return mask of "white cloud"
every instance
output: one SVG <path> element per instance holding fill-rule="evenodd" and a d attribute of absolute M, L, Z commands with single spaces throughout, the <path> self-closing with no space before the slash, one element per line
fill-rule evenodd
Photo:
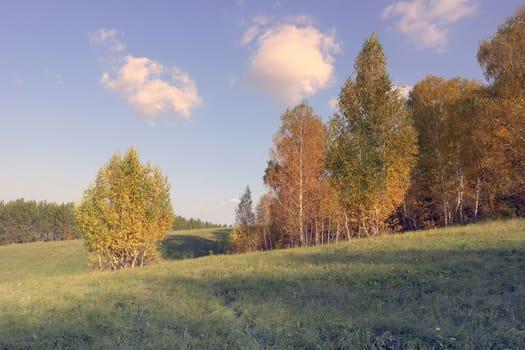
<path fill-rule="evenodd" d="M 404 34 L 416 45 L 420 48 L 427 48 L 436 50 L 438 52 L 445 52 L 450 26 L 454 23 L 465 17 L 474 13 L 477 7 L 473 0 L 410 0 L 406 1 L 395 1 L 384 9 L 381 16 L 385 19 L 394 17 L 398 19 L 394 26 Z"/>
<path fill-rule="evenodd" d="M 236 204 L 236 205 L 240 203 L 240 199 L 235 197 L 233 198 L 229 198 L 228 201 L 229 203 Z"/>
<path fill-rule="evenodd" d="M 257 25 L 263 26 L 267 25 L 270 21 L 270 18 L 269 18 L 265 16 L 256 16 L 252 18 L 252 22 Z"/>
<path fill-rule="evenodd" d="M 253 25 L 245 31 L 241 40 L 241 45 L 246 45 L 252 41 L 259 33 L 259 28 L 257 25 Z"/>
<path fill-rule="evenodd" d="M 189 75 L 177 67 L 167 68 L 160 63 L 146 57 L 138 57 L 131 55 L 124 56 L 121 52 L 126 47 L 121 40 L 123 33 L 115 29 L 101 29 L 88 34 L 89 40 L 92 44 L 103 47 L 111 59 L 106 60 L 111 68 L 109 72 L 104 72 L 100 80 L 101 84 L 110 90 L 121 96 L 134 107 L 139 115 L 148 118 L 148 125 L 155 125 L 153 118 L 160 114 L 174 112 L 185 118 L 189 118 L 192 111 L 202 105 L 202 99 L 199 95 L 195 81 L 191 79 Z"/>
<path fill-rule="evenodd" d="M 338 99 L 337 97 L 333 97 L 328 100 L 328 105 L 330 109 L 337 110 L 338 108 Z"/>
<path fill-rule="evenodd" d="M 92 33 L 88 33 L 88 37 L 91 44 L 102 46 L 109 49 L 110 51 L 117 52 L 123 51 L 125 47 L 121 39 L 122 33 L 115 29 L 100 29 Z"/>
<path fill-rule="evenodd" d="M 163 65 L 146 57 L 136 57 L 128 55 L 123 60 L 120 66 L 114 68 L 114 79 L 107 72 L 102 75 L 101 83 L 107 88 L 126 98 L 129 103 L 134 106 L 140 115 L 151 118 L 163 113 L 175 112 L 186 118 L 190 117 L 191 111 L 202 104 L 202 99 L 198 94 L 195 82 L 185 73 L 176 67 L 171 69 L 169 79 L 163 81 L 161 78 L 166 70 Z"/>
<path fill-rule="evenodd" d="M 253 20 L 253 25 L 246 30 L 241 41 L 242 45 L 253 44 L 253 51 L 249 63 L 250 69 L 246 79 L 257 88 L 270 95 L 283 105 L 289 105 L 313 95 L 318 91 L 330 85 L 334 79 L 334 54 L 341 52 L 341 45 L 335 38 L 335 30 L 323 32 L 313 26 L 314 18 L 307 16 L 296 16 L 287 18 L 285 22 L 269 25 L 269 19 L 262 17 Z"/>
<path fill-rule="evenodd" d="M 408 98 L 413 87 L 412 86 L 402 85 L 394 85 L 393 88 L 398 91 L 399 95 L 400 95 L 405 98 Z"/>

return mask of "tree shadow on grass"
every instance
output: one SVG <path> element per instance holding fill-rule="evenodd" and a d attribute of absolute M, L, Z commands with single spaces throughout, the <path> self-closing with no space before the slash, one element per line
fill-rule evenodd
<path fill-rule="evenodd" d="M 81 294 L 62 292 L 37 295 L 28 300 L 29 291 L 21 293 L 0 307 L 5 312 L 0 319 L 0 349 L 113 348 L 146 349 L 173 348 L 222 349 L 256 348 L 265 349 L 293 348 L 302 349 L 324 348 L 329 349 L 403 349 L 407 348 L 440 349 L 523 349 L 525 344 L 523 325 L 525 320 L 522 304 L 525 294 L 525 248 L 521 243 L 509 248 L 460 250 L 428 250 L 408 249 L 404 251 L 358 252 L 338 250 L 313 253 L 303 250 L 289 254 L 261 255 L 249 254 L 236 258 L 216 259 L 207 267 L 177 273 L 178 264 L 109 274 L 95 275 L 81 284 Z M 177 252 L 184 241 L 190 248 L 202 247 L 212 240 L 190 235 L 171 235 L 166 239 Z M 224 273 L 226 267 L 231 268 L 231 273 Z"/>
<path fill-rule="evenodd" d="M 521 348 L 525 345 L 523 326 L 525 315 L 521 306 L 525 291 L 525 247 L 516 246 L 512 248 L 459 250 L 405 250 L 401 256 L 397 250 L 368 253 L 342 252 L 306 253 L 275 256 L 268 264 L 276 264 L 276 274 L 271 272 L 233 275 L 223 278 L 208 279 L 211 288 L 218 299 L 249 325 L 247 333 L 266 346 L 274 343 L 297 348 L 314 348 L 308 343 L 329 344 L 334 348 L 357 348 L 356 344 L 368 345 L 372 348 L 448 348 L 452 349 Z M 272 328 L 269 324 L 277 324 L 286 330 Z"/>
<path fill-rule="evenodd" d="M 161 244 L 159 250 L 163 259 L 177 260 L 202 257 L 214 254 L 224 254 L 225 252 L 226 240 L 231 230 L 227 229 L 210 232 L 214 239 L 209 239 L 195 235 L 184 235 L 174 234 L 166 237 Z"/>
<path fill-rule="evenodd" d="M 213 236 L 214 236 L 216 241 L 223 242 L 225 242 L 227 239 L 232 230 L 231 228 L 226 228 L 224 229 L 219 229 L 212 232 Z"/>

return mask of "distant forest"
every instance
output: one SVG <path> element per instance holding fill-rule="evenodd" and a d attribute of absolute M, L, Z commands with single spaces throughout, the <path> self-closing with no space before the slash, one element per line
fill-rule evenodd
<path fill-rule="evenodd" d="M 192 217 L 188 219 L 184 217 L 180 216 L 176 216 L 175 221 L 173 225 L 173 230 L 187 230 L 192 229 L 213 228 L 217 228 L 226 227 L 226 225 L 222 225 L 216 224 L 198 219 L 192 218 Z"/>
<path fill-rule="evenodd" d="M 18 199 L 5 203 L 0 200 L 0 244 L 25 243 L 39 241 L 54 241 L 80 238 L 80 233 L 75 225 L 74 203 L 59 204 L 42 201 L 27 201 L 23 199 Z"/>
<path fill-rule="evenodd" d="M 19 243 L 25 243 L 41 241 L 56 241 L 83 238 L 75 222 L 75 207 L 73 203 L 66 203 L 60 204 L 43 201 L 28 201 L 24 199 L 17 199 L 17 200 L 6 202 L 0 201 L 0 245 Z M 177 216 L 173 226 L 173 230 L 182 230 L 206 228 L 215 228 L 226 227 L 226 225 L 219 225 L 193 218 L 188 219 L 181 216 Z"/>

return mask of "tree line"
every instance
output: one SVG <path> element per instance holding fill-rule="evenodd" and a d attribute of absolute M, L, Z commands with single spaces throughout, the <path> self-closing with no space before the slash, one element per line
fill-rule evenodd
<path fill-rule="evenodd" d="M 315 245 L 390 232 L 463 224 L 491 217 L 522 216 L 525 211 L 525 7 L 519 7 L 513 16 L 500 26 L 494 36 L 480 44 L 477 58 L 487 80 L 485 85 L 478 81 L 460 78 L 446 79 L 430 75 L 415 85 L 407 99 L 400 95 L 388 76 L 383 48 L 374 33 L 367 39 L 355 61 L 354 73 L 341 88 L 337 105 L 338 110 L 325 125 L 305 101 L 283 113 L 263 179 L 268 191 L 259 201 L 254 212 L 249 188 L 244 192 L 236 212 L 236 227 L 230 239 L 230 251 L 235 252 L 286 247 Z"/>
<path fill-rule="evenodd" d="M 412 182 L 403 206 L 394 217 L 395 223 L 404 229 L 412 229 L 468 223 L 482 218 L 520 216 L 525 215 L 525 5 L 518 8 L 513 16 L 500 26 L 494 36 L 480 44 L 477 57 L 488 83 L 484 85 L 478 81 L 456 78 L 448 80 L 430 75 L 417 84 L 412 91 L 409 105 L 419 137 L 419 154 L 417 166 L 412 175 Z"/>
<path fill-rule="evenodd" d="M 217 228 L 226 227 L 226 225 L 215 224 L 211 222 L 201 220 L 201 219 L 190 217 L 189 219 L 179 215 L 175 215 L 175 220 L 173 226 L 173 230 L 185 230 L 198 229 L 213 228 Z"/>
<path fill-rule="evenodd" d="M 24 243 L 40 241 L 51 241 L 73 239 L 81 238 L 81 235 L 75 224 L 74 203 L 67 203 L 59 204 L 42 201 L 27 201 L 23 199 L 18 199 L 5 203 L 0 200 L 0 244 Z"/>
<path fill-rule="evenodd" d="M 82 238 L 82 235 L 77 226 L 75 219 L 75 205 L 72 203 L 64 203 L 60 204 L 43 201 L 28 201 L 24 199 L 18 199 L 5 203 L 0 200 L 0 245 L 41 241 L 50 241 L 76 239 Z M 173 224 L 173 230 L 184 230 L 208 228 L 216 228 L 225 227 L 225 225 L 216 224 L 196 218 L 187 218 L 177 215 Z"/>

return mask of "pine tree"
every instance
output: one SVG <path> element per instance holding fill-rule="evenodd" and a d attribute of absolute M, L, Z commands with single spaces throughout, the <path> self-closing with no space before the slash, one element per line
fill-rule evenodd
<path fill-rule="evenodd" d="M 144 165 L 140 164 L 139 155 L 135 149 L 130 148 L 123 157 L 117 152 L 108 163 L 101 168 L 93 185 L 85 191 L 83 199 L 77 211 L 76 219 L 85 239 L 88 250 L 92 256 L 94 267 L 100 269 L 119 269 L 127 267 L 141 266 L 157 258 L 157 245 L 171 225 L 174 219 L 169 192 L 169 186 L 167 178 L 161 174 L 160 170 L 148 164 Z"/>
<path fill-rule="evenodd" d="M 393 87 L 386 69 L 386 61 L 382 46 L 373 33 L 365 43 L 355 62 L 355 79 L 349 78 L 344 85 L 339 96 L 339 113 L 330 122 L 330 146 L 328 165 L 333 183 L 339 190 L 347 218 L 346 226 L 353 224 L 360 232 L 377 234 L 387 218 L 402 202 L 409 184 L 409 175 L 415 163 L 417 149 L 416 142 L 416 135 L 407 111 L 406 102 Z"/>
<path fill-rule="evenodd" d="M 252 226 L 255 222 L 255 215 L 253 211 L 253 203 L 251 197 L 251 192 L 248 185 L 245 190 L 240 199 L 240 201 L 236 210 L 236 226 Z"/>
<path fill-rule="evenodd" d="M 259 238 L 257 235 L 257 230 L 255 226 L 255 215 L 253 211 L 253 203 L 251 197 L 251 192 L 248 185 L 240 199 L 240 201 L 236 209 L 236 224 L 229 237 L 227 251 L 231 253 L 237 253 L 241 252 L 254 251 L 259 248 Z"/>

